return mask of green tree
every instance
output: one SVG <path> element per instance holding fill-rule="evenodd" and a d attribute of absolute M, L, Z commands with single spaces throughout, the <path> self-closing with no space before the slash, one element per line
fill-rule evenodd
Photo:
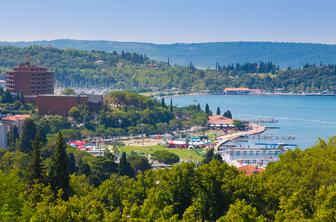
<path fill-rule="evenodd" d="M 68 158 L 68 170 L 69 174 L 72 174 L 76 172 L 77 170 L 76 162 L 74 153 L 69 153 Z"/>
<path fill-rule="evenodd" d="M 230 110 L 226 110 L 228 111 L 224 112 L 223 116 L 229 118 L 233 119 L 232 118 L 232 115 Z"/>
<path fill-rule="evenodd" d="M 118 165 L 113 161 L 104 157 L 98 157 L 91 161 L 90 170 L 89 180 L 92 185 L 98 186 L 103 182 L 109 178 L 113 173 L 118 173 Z"/>
<path fill-rule="evenodd" d="M 35 138 L 36 139 L 32 141 L 32 147 L 33 149 L 31 158 L 30 173 L 30 179 L 31 183 L 39 182 L 43 182 L 43 166 L 41 158 L 41 152 L 42 144 L 39 133 L 37 133 Z"/>
<path fill-rule="evenodd" d="M 63 137 L 61 133 L 59 133 L 57 139 L 56 144 L 55 151 L 52 157 L 51 162 L 49 169 L 49 180 L 55 193 L 56 194 L 61 188 L 62 190 L 62 199 L 68 199 L 68 198 L 70 194 L 69 177 L 68 162 L 68 156 L 66 152 L 66 145 L 63 139 Z"/>
<path fill-rule="evenodd" d="M 13 98 L 10 92 L 6 90 L 3 95 L 1 101 L 3 103 L 11 103 L 13 102 Z"/>
<path fill-rule="evenodd" d="M 199 102 L 197 105 L 197 109 L 199 112 L 202 111 L 200 104 Z"/>
<path fill-rule="evenodd" d="M 245 130 L 247 126 L 246 125 L 245 123 L 239 120 L 234 120 L 233 123 L 234 127 L 235 127 L 240 130 Z"/>
<path fill-rule="evenodd" d="M 205 158 L 203 159 L 203 163 L 207 163 L 206 164 L 211 162 L 213 160 L 217 160 L 221 162 L 223 162 L 221 155 L 218 153 L 214 153 L 214 149 L 211 149 L 207 150 L 207 151 L 205 155 Z"/>
<path fill-rule="evenodd" d="M 64 90 L 60 93 L 63 95 L 76 95 L 76 93 L 74 89 L 70 88 L 67 88 L 63 89 Z"/>
<path fill-rule="evenodd" d="M 8 146 L 13 149 L 16 148 L 17 142 L 18 144 L 19 137 L 19 133 L 17 128 L 16 125 L 13 125 L 10 129 L 9 133 L 8 134 Z"/>
<path fill-rule="evenodd" d="M 247 204 L 245 200 L 238 200 L 233 204 L 231 204 L 229 209 L 225 216 L 219 219 L 218 221 L 221 222 L 267 222 L 266 218 L 263 217 L 258 215 L 257 209 Z"/>
<path fill-rule="evenodd" d="M 37 131 L 36 126 L 33 120 L 29 118 L 25 120 L 22 127 L 22 130 L 18 145 L 19 150 L 23 152 L 28 153 L 32 151 L 32 147 L 31 145 L 33 140 L 35 139 Z"/>
<path fill-rule="evenodd" d="M 74 120 L 79 121 L 81 116 L 80 113 L 79 109 L 77 107 L 73 107 L 69 110 L 68 115 L 74 119 Z"/>
<path fill-rule="evenodd" d="M 26 186 L 18 176 L 12 173 L 10 174 L 6 174 L 1 171 L 0 172 L 0 208 L 0 221 L 4 221 L 8 222 L 13 221 L 20 221 L 20 216 L 22 211 L 23 203 L 24 205 L 24 200 L 22 197 L 22 195 Z"/>
<path fill-rule="evenodd" d="M 216 115 L 221 115 L 220 107 L 217 107 Z"/>
<path fill-rule="evenodd" d="M 173 101 L 171 97 L 170 102 L 170 111 L 172 114 L 173 110 Z"/>
<path fill-rule="evenodd" d="M 164 98 L 161 98 L 161 102 L 160 102 L 162 107 L 166 107 L 165 100 Z"/>
<path fill-rule="evenodd" d="M 77 175 L 84 175 L 89 176 L 90 174 L 91 169 L 90 168 L 89 164 L 88 164 L 81 159 L 83 158 L 80 158 L 78 164 L 77 169 L 78 167 L 77 171 Z"/>
<path fill-rule="evenodd" d="M 125 176 L 125 175 L 130 177 L 134 177 L 134 172 L 129 162 L 127 161 L 126 154 L 127 153 L 123 152 L 120 159 L 119 163 L 118 172 L 120 176 Z"/>
<path fill-rule="evenodd" d="M 158 161 L 162 163 L 168 164 L 172 164 L 176 163 L 180 161 L 179 156 L 178 156 L 175 154 L 165 150 L 158 150 L 151 154 L 151 158 Z"/>
<path fill-rule="evenodd" d="M 205 113 L 208 113 L 206 114 L 211 115 L 211 113 L 208 103 L 206 103 L 205 108 Z"/>
<path fill-rule="evenodd" d="M 147 158 L 143 156 L 129 156 L 128 155 L 127 160 L 130 164 L 132 168 L 135 173 L 139 172 L 143 172 L 149 169 L 151 169 L 151 165 L 149 163 Z"/>

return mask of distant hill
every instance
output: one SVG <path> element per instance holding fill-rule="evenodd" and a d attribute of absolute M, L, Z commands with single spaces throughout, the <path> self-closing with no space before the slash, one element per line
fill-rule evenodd
<path fill-rule="evenodd" d="M 109 52 L 115 51 L 120 52 L 123 50 L 126 52 L 133 52 L 146 55 L 153 59 L 164 61 L 170 60 L 171 64 L 188 65 L 190 61 L 198 67 L 204 68 L 209 67 L 214 67 L 216 62 L 222 65 L 251 62 L 270 61 L 282 67 L 301 67 L 307 63 L 314 64 L 326 63 L 329 64 L 336 64 L 336 45 L 301 43 L 286 43 L 264 42 L 228 42 L 198 43 L 186 44 L 182 43 L 170 44 L 158 44 L 131 42 L 101 41 L 91 40 L 68 40 L 63 40 L 42 41 L 26 42 L 0 42 L 0 45 L 10 45 L 22 47 L 32 45 L 42 45 L 44 46 L 51 45 L 57 48 L 74 48 L 86 50 L 101 50 Z"/>
<path fill-rule="evenodd" d="M 244 87 L 264 89 L 268 91 L 295 92 L 321 92 L 323 91 L 336 93 L 336 65 L 305 65 L 303 68 L 279 69 L 277 65 L 270 62 L 250 63 L 223 66 L 217 64 L 216 69 L 198 69 L 191 63 L 187 66 L 171 65 L 166 62 L 160 62 L 150 59 L 142 54 L 123 52 L 119 53 L 96 50 L 87 51 L 78 49 L 59 49 L 54 47 L 36 46 L 23 47 L 7 46 L 2 46 L 0 49 L 0 78 L 4 78 L 4 72 L 19 63 L 25 62 L 29 55 L 29 59 L 32 64 L 43 65 L 54 71 L 57 85 L 65 87 L 88 89 L 88 88 L 95 89 L 99 88 L 104 91 L 114 89 L 124 89 L 138 91 L 163 91 L 175 89 L 185 92 L 198 92 L 206 90 L 216 93 L 221 93 L 225 87 Z"/>

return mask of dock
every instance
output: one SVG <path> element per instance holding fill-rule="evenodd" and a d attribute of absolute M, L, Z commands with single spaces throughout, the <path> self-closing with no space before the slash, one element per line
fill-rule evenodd
<path fill-rule="evenodd" d="M 287 140 L 291 141 L 296 139 L 295 136 L 289 136 L 273 135 L 246 135 L 241 137 L 242 140 L 246 139 L 249 140 Z"/>
<path fill-rule="evenodd" d="M 261 125 L 256 125 L 258 124 L 251 123 L 250 125 L 251 129 L 247 131 L 239 132 L 222 136 L 218 138 L 218 142 L 214 148 L 214 151 L 217 152 L 218 152 L 220 146 L 225 143 L 232 140 L 237 139 L 243 136 L 253 135 L 262 133 L 263 132 L 264 132 L 266 127 Z"/>

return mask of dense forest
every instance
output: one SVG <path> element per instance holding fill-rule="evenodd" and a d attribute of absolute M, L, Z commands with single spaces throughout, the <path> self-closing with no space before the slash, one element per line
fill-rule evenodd
<path fill-rule="evenodd" d="M 156 44 L 136 42 L 98 41 L 100 40 L 83 40 L 59 39 L 58 40 L 25 42 L 0 42 L 0 45 L 8 45 L 20 47 L 25 47 L 33 45 L 53 46 L 60 49 L 73 48 L 84 50 L 97 50 L 111 52 L 116 51 L 121 53 L 122 50 L 129 52 L 133 52 L 147 55 L 151 58 L 161 61 L 166 61 L 169 57 L 172 64 L 185 65 L 192 61 L 198 67 L 205 68 L 210 67 L 214 68 L 216 62 L 223 64 L 250 63 L 262 61 L 271 61 L 283 68 L 291 66 L 296 68 L 301 67 L 306 63 L 315 64 L 322 62 L 328 64 L 336 64 L 336 46 L 329 44 L 292 43 L 278 42 L 222 42 L 194 43 Z"/>
<path fill-rule="evenodd" d="M 137 158 L 123 154 L 119 163 L 115 162 L 113 154 L 109 154 L 104 157 L 93 157 L 65 146 L 62 134 L 58 134 L 54 143 L 44 146 L 37 135 L 33 141 L 30 149 L 21 149 L 24 139 L 20 138 L 20 146 L 16 151 L 0 150 L 0 221 L 217 221 L 335 221 L 336 176 L 336 136 L 327 142 L 320 140 L 314 147 L 304 150 L 297 149 L 289 151 L 280 156 L 280 161 L 269 164 L 265 172 L 248 176 L 223 162 L 215 155 L 211 155 L 199 165 L 192 163 L 182 163 L 175 165 L 170 169 L 151 170 L 146 159 Z"/>
<path fill-rule="evenodd" d="M 114 89 L 125 89 L 138 91 L 179 90 L 185 92 L 209 90 L 209 91 L 218 93 L 223 92 L 223 87 L 241 87 L 258 88 L 273 92 L 275 91 L 286 92 L 319 92 L 323 91 L 336 92 L 336 65 L 328 65 L 320 63 L 316 65 L 305 65 L 301 68 L 294 69 L 289 67 L 285 69 L 281 69 L 277 65 L 270 62 L 247 63 L 241 64 L 224 64 L 216 63 L 214 69 L 199 69 L 191 62 L 185 66 L 171 65 L 169 61 L 165 62 L 159 62 L 151 60 L 145 55 L 123 52 L 119 53 L 115 52 L 109 53 L 101 51 L 85 51 L 73 49 L 58 49 L 51 47 L 32 46 L 27 48 L 5 47 L 0 47 L 0 72 L 4 73 L 7 70 L 29 58 L 33 64 L 38 64 L 46 66 L 56 72 L 56 81 L 64 87 L 78 87 L 95 88 L 102 87 Z"/>

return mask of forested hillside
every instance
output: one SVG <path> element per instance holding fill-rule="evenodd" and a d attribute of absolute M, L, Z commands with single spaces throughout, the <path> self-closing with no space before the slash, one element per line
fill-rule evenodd
<path fill-rule="evenodd" d="M 33 143 L 34 153 L 29 153 L 0 150 L 0 221 L 217 221 L 250 221 L 254 222 L 267 221 L 335 221 L 336 213 L 336 138 L 331 138 L 329 142 L 321 141 L 314 147 L 303 151 L 299 149 L 289 151 L 280 157 L 280 161 L 270 164 L 264 173 L 248 176 L 214 158 L 210 163 L 202 163 L 199 167 L 192 163 L 184 163 L 176 165 L 169 169 L 151 170 L 147 168 L 140 170 L 135 175 L 132 169 L 134 158 L 123 156 L 119 164 L 115 163 L 112 153 L 105 157 L 96 157 L 68 148 L 67 154 L 60 134 L 55 147 L 43 148 L 40 156 L 36 149 L 40 150 L 41 143 Z M 40 161 L 36 157 L 42 157 Z"/>
<path fill-rule="evenodd" d="M 271 61 L 283 68 L 288 66 L 295 67 L 302 67 L 305 63 L 318 64 L 322 62 L 328 64 L 336 64 L 336 45 L 300 43 L 287 43 L 265 42 L 225 42 L 203 43 L 197 43 L 187 44 L 183 43 L 169 44 L 158 44 L 131 42 L 103 41 L 91 40 L 53 40 L 51 41 L 19 42 L 0 42 L 0 45 L 8 45 L 24 47 L 32 45 L 42 45 L 46 46 L 51 45 L 58 48 L 75 48 L 85 50 L 98 50 L 110 52 L 117 51 L 120 53 L 123 50 L 129 52 L 133 52 L 148 55 L 150 58 L 166 62 L 169 57 L 172 64 L 187 65 L 191 61 L 197 67 L 206 68 L 210 67 L 214 68 L 216 62 L 226 65 L 231 64 L 252 62 Z"/>
<path fill-rule="evenodd" d="M 102 51 L 86 51 L 74 49 L 59 49 L 51 47 L 46 47 L 36 46 L 23 48 L 11 47 L 0 47 L 0 72 L 4 73 L 4 71 L 29 58 L 33 64 L 44 65 L 56 72 L 56 79 L 63 87 L 80 87 L 87 88 L 104 87 L 114 89 L 123 89 L 141 91 L 150 91 L 176 89 L 186 92 L 208 90 L 212 92 L 222 92 L 224 87 L 240 87 L 259 88 L 268 91 L 295 92 L 319 92 L 323 91 L 336 92 L 336 66 L 320 64 L 314 65 L 306 65 L 301 68 L 294 69 L 289 67 L 285 69 L 280 68 L 277 64 L 270 62 L 231 64 L 227 65 L 219 63 L 215 63 L 214 69 L 199 69 L 191 62 L 186 66 L 171 65 L 169 61 L 165 62 L 158 62 L 150 59 L 145 55 L 123 52 L 119 53 L 115 52 L 109 53 Z"/>

